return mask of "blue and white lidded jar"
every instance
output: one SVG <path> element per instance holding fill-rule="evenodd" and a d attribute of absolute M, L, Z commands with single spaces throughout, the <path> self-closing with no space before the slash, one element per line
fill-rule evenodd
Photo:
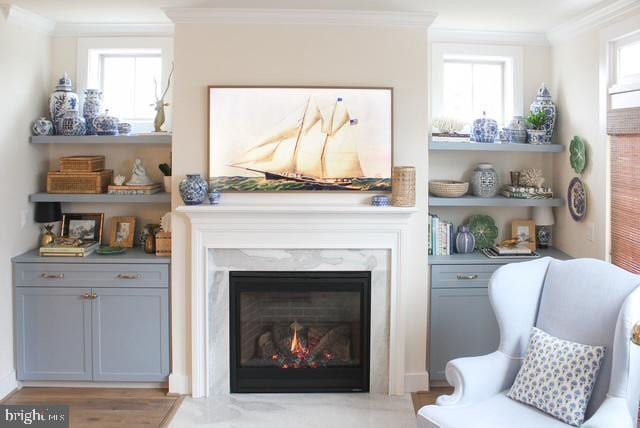
<path fill-rule="evenodd" d="M 221 199 L 221 193 L 215 190 L 211 190 L 208 194 L 209 203 L 212 205 L 216 205 L 220 203 Z"/>
<path fill-rule="evenodd" d="M 496 120 L 486 117 L 486 112 L 483 112 L 483 117 L 478 119 L 474 120 L 471 131 L 471 140 L 478 142 L 493 143 L 498 135 L 498 125 Z"/>
<path fill-rule="evenodd" d="M 86 130 L 86 126 L 85 119 L 79 115 L 78 110 L 69 110 L 63 116 L 58 123 L 58 130 L 60 135 L 69 136 L 80 136 L 85 135 Z"/>
<path fill-rule="evenodd" d="M 509 126 L 511 137 L 511 142 L 514 143 L 523 144 L 527 142 L 527 131 L 526 120 L 521 116 L 514 116 Z"/>
<path fill-rule="evenodd" d="M 541 111 L 544 111 L 547 117 L 544 127 L 545 132 L 544 143 L 551 143 L 557 115 L 557 109 L 552 99 L 549 89 L 548 89 L 543 82 L 538 90 L 536 99 L 533 102 L 530 107 L 530 111 L 533 113 L 537 113 Z"/>
<path fill-rule="evenodd" d="M 186 205 L 199 205 L 203 203 L 207 197 L 208 191 L 208 183 L 198 174 L 187 174 L 186 178 L 181 181 L 179 185 L 179 190 L 181 197 Z"/>
<path fill-rule="evenodd" d="M 120 122 L 118 126 L 118 134 L 121 135 L 126 135 L 130 134 L 132 129 L 132 125 L 130 123 L 126 122 Z"/>
<path fill-rule="evenodd" d="M 54 91 L 49 98 L 49 107 L 51 120 L 54 126 L 55 133 L 59 135 L 58 125 L 66 112 L 70 110 L 78 110 L 79 106 L 78 96 L 72 90 L 72 83 L 66 72 L 64 73 Z"/>
<path fill-rule="evenodd" d="M 458 229 L 455 242 L 456 248 L 457 253 L 463 254 L 467 254 L 473 252 L 475 247 L 475 237 L 467 225 L 461 225 Z"/>
<path fill-rule="evenodd" d="M 119 119 L 114 116 L 109 116 L 109 110 L 107 109 L 104 114 L 100 115 L 93 119 L 93 126 L 98 136 L 99 135 L 118 135 L 118 131 Z"/>
<path fill-rule="evenodd" d="M 498 175 L 492 164 L 486 163 L 481 163 L 476 166 L 471 175 L 471 184 L 472 192 L 475 196 L 484 197 L 492 197 L 496 195 L 498 190 Z"/>
<path fill-rule="evenodd" d="M 32 126 L 32 134 L 35 136 L 46 136 L 54 134 L 54 127 L 51 121 L 44 117 L 40 117 L 39 119 L 35 120 Z"/>
<path fill-rule="evenodd" d="M 85 92 L 85 98 L 83 106 L 83 116 L 86 121 L 87 131 L 86 135 L 96 135 L 95 129 L 93 125 L 93 120 L 100 115 L 102 106 L 102 92 L 97 89 L 86 89 Z"/>

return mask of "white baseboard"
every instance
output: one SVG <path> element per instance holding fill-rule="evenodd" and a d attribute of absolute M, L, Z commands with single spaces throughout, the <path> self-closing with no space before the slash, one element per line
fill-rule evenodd
<path fill-rule="evenodd" d="M 190 380 L 189 376 L 184 375 L 175 373 L 171 373 L 169 376 L 169 394 L 178 394 L 182 395 L 191 393 Z"/>
<path fill-rule="evenodd" d="M 427 391 L 429 388 L 429 376 L 428 372 L 422 372 L 420 373 L 405 373 L 404 381 L 405 388 L 405 392 Z"/>
<path fill-rule="evenodd" d="M 88 381 L 22 381 L 21 383 L 22 387 L 51 387 L 96 388 L 145 388 L 149 389 L 158 388 L 167 388 L 167 382 L 114 382 L 102 381 L 98 382 Z"/>
<path fill-rule="evenodd" d="M 19 388 L 18 382 L 17 382 L 15 370 L 11 370 L 10 372 L 0 378 L 0 400 L 4 399 L 8 395 L 15 390 Z"/>

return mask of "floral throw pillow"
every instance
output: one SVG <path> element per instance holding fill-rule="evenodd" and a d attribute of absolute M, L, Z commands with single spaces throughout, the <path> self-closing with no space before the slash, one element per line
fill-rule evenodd
<path fill-rule="evenodd" d="M 585 413 L 593 390 L 605 351 L 605 347 L 586 345 L 556 338 L 534 327 L 532 331 L 528 350 L 522 366 L 507 396 L 513 399 L 532 406 L 570 425 L 579 426 L 584 422 Z"/>

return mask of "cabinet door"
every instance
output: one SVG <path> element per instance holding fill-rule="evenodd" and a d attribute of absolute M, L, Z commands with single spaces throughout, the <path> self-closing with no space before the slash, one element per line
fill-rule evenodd
<path fill-rule="evenodd" d="M 91 349 L 91 302 L 88 298 L 91 289 L 73 288 L 62 288 L 16 287 L 16 323 L 17 367 L 19 380 L 91 380 L 92 374 Z"/>
<path fill-rule="evenodd" d="M 93 288 L 96 297 L 92 302 L 93 360 L 93 379 L 109 381 L 165 381 L 169 371 L 168 289 L 143 288 Z"/>
<path fill-rule="evenodd" d="M 455 358 L 482 355 L 495 351 L 499 343 L 499 328 L 489 301 L 487 288 L 453 288 L 451 289 L 432 289 L 431 302 L 430 379 L 438 381 L 445 380 L 445 369 L 447 362 Z"/>

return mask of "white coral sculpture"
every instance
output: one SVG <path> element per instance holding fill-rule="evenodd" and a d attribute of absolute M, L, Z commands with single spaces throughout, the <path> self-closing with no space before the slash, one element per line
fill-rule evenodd
<path fill-rule="evenodd" d="M 545 180 L 542 173 L 541 169 L 532 168 L 523 169 L 520 173 L 520 183 L 522 186 L 539 188 L 543 185 Z"/>
<path fill-rule="evenodd" d="M 437 129 L 442 133 L 450 134 L 455 133 L 459 133 L 465 127 L 465 122 L 461 120 L 451 117 L 438 117 L 433 120 L 432 126 Z"/>
<path fill-rule="evenodd" d="M 126 177 L 122 175 L 117 175 L 114 179 L 114 181 L 115 185 L 120 186 L 122 186 L 124 183 L 126 179 Z"/>

